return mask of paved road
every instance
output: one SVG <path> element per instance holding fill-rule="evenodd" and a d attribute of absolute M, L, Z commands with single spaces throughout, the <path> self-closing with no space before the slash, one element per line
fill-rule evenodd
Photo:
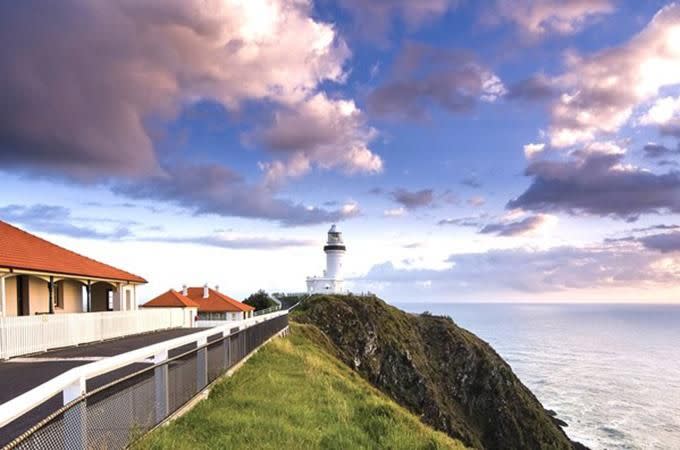
<path fill-rule="evenodd" d="M 130 336 L 113 340 L 60 349 L 26 357 L 19 357 L 0 363 L 0 378 L 2 385 L 0 392 L 0 404 L 5 402 L 41 384 L 70 369 L 104 358 L 113 356 L 150 345 L 201 331 L 197 328 L 188 329 L 182 328 Z M 2 446 L 56 410 L 61 406 L 61 396 L 57 395 L 38 408 L 24 415 L 0 430 L 0 446 Z M 92 379 L 87 382 L 88 391 L 141 369 L 148 364 L 136 363 Z M 170 356 L 189 350 L 193 345 L 188 345 L 170 352 Z"/>

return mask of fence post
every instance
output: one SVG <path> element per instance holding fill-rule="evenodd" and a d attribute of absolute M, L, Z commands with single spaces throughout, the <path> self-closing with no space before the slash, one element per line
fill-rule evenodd
<path fill-rule="evenodd" d="M 64 412 L 64 448 L 78 450 L 83 450 L 87 449 L 87 431 L 86 400 L 82 399 Z M 63 394 L 63 404 L 65 405 L 77 399 L 86 393 L 86 383 L 85 379 L 81 377 L 76 382 L 64 389 Z"/>
<path fill-rule="evenodd" d="M 169 368 L 167 363 L 161 364 L 168 359 L 168 351 L 166 349 L 160 353 L 155 355 L 153 361 L 157 366 L 154 370 L 156 409 L 156 421 L 159 423 L 169 415 L 169 398 L 168 375 Z"/>
<path fill-rule="evenodd" d="M 207 373 L 208 369 L 207 364 L 207 347 L 204 347 L 197 350 L 196 360 L 197 362 L 197 392 L 204 388 L 207 384 Z M 207 339 L 204 337 L 197 341 L 197 347 L 202 347 L 207 343 Z"/>
<path fill-rule="evenodd" d="M 225 369 L 229 369 L 231 361 L 230 360 L 230 345 L 231 337 L 229 336 L 225 336 L 222 342 L 223 346 L 224 358 L 225 363 L 224 366 Z"/>

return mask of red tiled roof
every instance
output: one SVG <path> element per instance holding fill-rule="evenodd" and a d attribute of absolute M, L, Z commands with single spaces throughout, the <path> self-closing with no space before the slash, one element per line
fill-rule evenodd
<path fill-rule="evenodd" d="M 188 297 L 196 303 L 198 304 L 198 311 L 205 312 L 246 312 L 255 310 L 256 309 L 229 297 L 213 289 L 208 289 L 208 298 L 203 298 L 204 288 L 202 287 L 195 287 L 193 288 L 188 288 Z"/>
<path fill-rule="evenodd" d="M 198 304 L 189 298 L 172 289 L 164 293 L 145 303 L 142 307 L 198 307 Z"/>
<path fill-rule="evenodd" d="M 146 283 L 146 279 L 94 260 L 63 248 L 20 229 L 0 220 L 0 267 L 79 276 L 131 282 Z"/>

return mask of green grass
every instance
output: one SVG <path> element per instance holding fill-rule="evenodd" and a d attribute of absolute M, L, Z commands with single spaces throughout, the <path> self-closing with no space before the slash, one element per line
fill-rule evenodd
<path fill-rule="evenodd" d="M 331 345 L 323 333 L 311 325 L 291 324 L 292 333 L 289 337 L 272 341 L 251 358 L 233 377 L 222 380 L 214 386 L 208 399 L 200 403 L 190 412 L 172 423 L 153 432 L 135 446 L 140 449 L 214 449 L 218 448 L 277 449 L 319 448 L 328 449 L 463 449 L 463 445 L 442 433 L 434 431 L 372 386 L 335 357 Z"/>

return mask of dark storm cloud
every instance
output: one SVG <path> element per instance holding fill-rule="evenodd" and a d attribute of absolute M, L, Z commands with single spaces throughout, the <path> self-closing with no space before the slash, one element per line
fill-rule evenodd
<path fill-rule="evenodd" d="M 498 236 L 517 236 L 533 232 L 540 228 L 546 222 L 547 217 L 543 215 L 535 215 L 514 221 L 498 222 L 485 225 L 479 232 L 482 234 L 494 234 Z"/>
<path fill-rule="evenodd" d="M 476 58 L 468 52 L 441 49 L 418 43 L 407 43 L 396 60 L 390 79 L 383 85 L 374 90 L 367 98 L 368 111 L 376 115 L 400 118 L 421 119 L 427 116 L 427 110 L 434 105 L 453 113 L 464 113 L 472 110 L 480 98 L 492 101 L 505 92 L 500 80 L 494 74 L 477 62 Z"/>
<path fill-rule="evenodd" d="M 293 226 L 340 221 L 356 215 L 359 210 L 328 210 L 316 207 L 311 207 L 276 197 L 274 192 L 264 186 L 248 184 L 240 175 L 223 166 L 217 165 L 199 165 L 186 164 L 179 166 L 164 167 L 165 175 L 148 178 L 144 180 L 115 185 L 114 192 L 131 198 L 162 201 L 172 203 L 187 209 L 197 215 L 213 214 L 221 216 L 232 216 L 261 219 L 275 221 L 286 226 Z"/>
<path fill-rule="evenodd" d="M 431 189 L 425 189 L 417 191 L 410 191 L 402 188 L 394 190 L 390 194 L 391 198 L 397 203 L 401 205 L 408 210 L 414 210 L 420 208 L 431 206 L 434 201 L 434 191 Z"/>
<path fill-rule="evenodd" d="M 680 173 L 673 171 L 661 174 L 657 174 L 638 168 L 622 168 L 623 153 L 607 153 L 591 151 L 572 152 L 570 159 L 563 161 L 536 161 L 531 163 L 526 170 L 525 174 L 533 179 L 528 189 L 518 197 L 507 204 L 510 209 L 519 208 L 530 211 L 544 212 L 561 211 L 573 214 L 586 214 L 604 216 L 614 216 L 633 221 L 642 213 L 680 212 Z"/>

